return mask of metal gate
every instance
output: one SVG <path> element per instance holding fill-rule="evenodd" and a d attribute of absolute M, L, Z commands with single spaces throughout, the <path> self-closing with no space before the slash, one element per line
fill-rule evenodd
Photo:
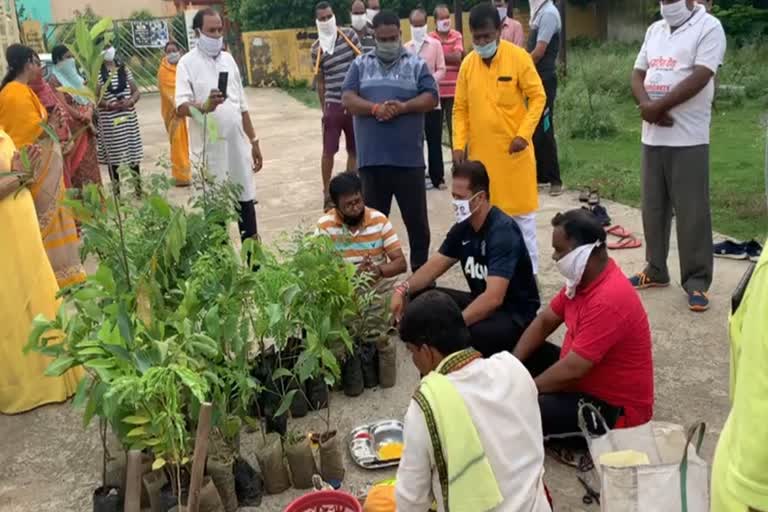
<path fill-rule="evenodd" d="M 157 74 L 160 63 L 164 55 L 164 47 L 168 41 L 173 41 L 183 48 L 188 49 L 187 29 L 184 14 L 173 17 L 138 19 L 140 18 L 114 20 L 112 30 L 108 36 L 117 50 L 118 58 L 122 60 L 130 70 L 139 89 L 143 92 L 157 91 Z M 75 23 L 46 24 L 45 37 L 46 48 L 50 52 L 55 45 L 70 43 L 74 39 Z"/>

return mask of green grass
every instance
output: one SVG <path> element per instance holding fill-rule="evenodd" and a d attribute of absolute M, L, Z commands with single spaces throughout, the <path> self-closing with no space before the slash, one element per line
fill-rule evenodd
<path fill-rule="evenodd" d="M 761 120 L 766 111 L 757 101 L 747 101 L 739 107 L 719 108 L 713 113 L 711 148 L 711 178 L 710 189 L 714 229 L 720 232 L 741 239 L 764 239 L 768 233 L 764 176 L 764 130 Z M 614 110 L 618 123 L 618 134 L 605 140 L 582 140 L 559 136 L 559 147 L 563 179 L 570 188 L 598 187 L 604 197 L 634 206 L 640 205 L 640 119 L 635 107 L 629 102 L 621 102 Z"/>
<path fill-rule="evenodd" d="M 320 108 L 320 104 L 317 92 L 306 87 L 289 87 L 282 90 L 301 103 L 311 108 Z"/>

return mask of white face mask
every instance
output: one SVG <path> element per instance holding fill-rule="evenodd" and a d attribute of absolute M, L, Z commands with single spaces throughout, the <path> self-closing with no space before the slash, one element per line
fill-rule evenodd
<path fill-rule="evenodd" d="M 367 9 L 366 11 L 366 15 L 368 19 L 369 22 L 372 23 L 374 18 L 380 11 L 376 9 Z"/>
<path fill-rule="evenodd" d="M 508 8 L 506 6 L 504 7 L 497 7 L 497 9 L 499 16 L 502 21 L 507 17 L 508 12 Z"/>
<path fill-rule="evenodd" d="M 335 16 L 332 16 L 331 18 L 325 21 L 316 20 L 316 24 L 318 31 L 318 36 L 319 44 L 323 52 L 324 52 L 332 56 L 335 50 L 337 35 L 337 29 Z"/>
<path fill-rule="evenodd" d="M 181 57 L 181 53 L 179 52 L 172 52 L 167 54 L 167 59 L 170 64 L 177 64 L 179 61 Z"/>
<path fill-rule="evenodd" d="M 661 11 L 661 15 L 670 26 L 671 27 L 676 28 L 682 25 L 690 18 L 692 11 L 688 8 L 686 0 L 680 0 L 672 4 L 660 4 Z"/>
<path fill-rule="evenodd" d="M 451 29 L 451 22 L 450 18 L 446 19 L 445 19 L 437 21 L 436 25 L 437 29 L 438 32 L 443 33 L 448 33 Z"/>
<path fill-rule="evenodd" d="M 411 31 L 412 37 L 415 43 L 416 43 L 420 46 L 426 38 L 427 34 L 427 29 L 426 25 L 421 27 L 415 27 L 411 26 Z"/>
<path fill-rule="evenodd" d="M 103 51 L 104 60 L 108 62 L 113 62 L 115 59 L 116 54 L 116 50 L 113 46 Z"/>
<path fill-rule="evenodd" d="M 476 194 L 468 199 L 455 199 L 451 202 L 453 202 L 454 212 L 456 223 L 461 223 L 470 218 L 473 212 L 471 209 L 470 202 L 478 195 Z"/>
<path fill-rule="evenodd" d="M 201 32 L 197 42 L 197 47 L 204 53 L 213 58 L 218 56 L 221 52 L 223 48 L 223 37 L 214 38 L 206 35 Z"/>
<path fill-rule="evenodd" d="M 583 245 L 576 248 L 563 257 L 557 260 L 556 265 L 559 271 L 566 280 L 566 296 L 571 300 L 575 295 L 576 289 L 580 283 L 590 256 L 593 250 L 603 244 L 599 241 L 592 244 Z"/>
<path fill-rule="evenodd" d="M 365 14 L 351 14 L 351 24 L 354 29 L 358 31 L 363 30 L 366 26 L 368 22 L 367 18 Z"/>

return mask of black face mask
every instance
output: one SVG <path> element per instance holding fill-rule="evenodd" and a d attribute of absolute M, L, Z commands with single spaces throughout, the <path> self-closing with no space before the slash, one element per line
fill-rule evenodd
<path fill-rule="evenodd" d="M 359 215 L 352 217 L 346 215 L 340 212 L 342 220 L 345 225 L 352 226 L 356 226 L 360 224 L 363 219 L 365 211 L 362 211 Z"/>

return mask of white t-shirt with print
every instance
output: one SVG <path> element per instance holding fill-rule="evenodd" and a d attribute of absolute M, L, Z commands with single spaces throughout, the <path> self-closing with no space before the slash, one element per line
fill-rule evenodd
<path fill-rule="evenodd" d="M 693 16 L 683 25 L 672 32 L 668 23 L 662 19 L 650 26 L 634 67 L 640 70 L 646 71 L 645 88 L 651 100 L 659 99 L 676 87 L 679 83 L 692 74 L 695 66 L 703 66 L 716 73 L 722 64 L 726 48 L 726 37 L 720 21 L 706 12 L 702 6 L 698 6 Z M 714 97 L 715 86 L 712 78 L 705 88 L 692 98 L 669 111 L 674 123 L 673 127 L 663 127 L 643 121 L 642 140 L 644 145 L 682 147 L 709 144 L 712 104 Z"/>

